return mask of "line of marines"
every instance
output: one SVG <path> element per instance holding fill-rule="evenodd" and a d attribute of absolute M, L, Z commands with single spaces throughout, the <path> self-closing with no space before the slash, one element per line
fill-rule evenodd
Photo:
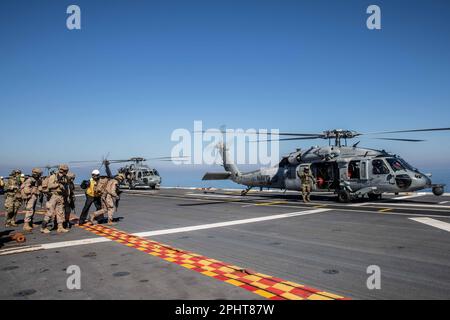
<path fill-rule="evenodd" d="M 49 225 L 56 221 L 58 233 L 67 233 L 71 225 L 71 214 L 75 209 L 75 174 L 69 171 L 68 165 L 61 164 L 56 172 L 44 177 L 40 168 L 34 168 L 30 176 L 26 177 L 17 169 L 12 171 L 6 182 L 2 179 L 0 183 L 5 195 L 5 227 L 17 227 L 16 215 L 23 204 L 25 213 L 23 230 L 30 233 L 35 226 L 33 222 L 38 202 L 45 213 L 40 228 L 41 232 L 47 234 L 51 232 Z M 100 216 L 107 215 L 108 224 L 113 224 L 113 216 L 116 210 L 120 196 L 119 184 L 124 181 L 124 176 L 119 174 L 113 178 L 101 177 L 99 170 L 93 170 L 91 180 L 83 182 L 81 187 L 86 189 L 86 202 L 78 222 L 79 226 L 86 222 L 91 204 L 95 203 L 97 211 L 90 213 L 89 222 L 93 224 L 97 223 Z"/>

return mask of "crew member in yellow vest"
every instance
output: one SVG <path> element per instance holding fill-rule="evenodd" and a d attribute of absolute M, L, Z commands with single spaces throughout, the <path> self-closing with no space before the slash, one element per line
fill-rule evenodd
<path fill-rule="evenodd" d="M 84 206 L 80 215 L 79 222 L 79 226 L 85 223 L 91 206 L 93 202 L 97 210 L 101 210 L 101 193 L 99 193 L 97 186 L 99 182 L 100 178 L 100 174 L 99 170 L 93 170 L 90 178 L 88 187 L 86 189 L 85 194 L 86 198 Z"/>

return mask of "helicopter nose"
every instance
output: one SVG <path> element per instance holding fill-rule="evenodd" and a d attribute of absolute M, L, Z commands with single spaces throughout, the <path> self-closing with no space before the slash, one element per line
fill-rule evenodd
<path fill-rule="evenodd" d="M 431 186 L 431 182 L 432 183 L 430 178 L 423 174 L 418 172 L 412 172 L 410 176 L 411 176 L 412 180 L 412 184 L 411 186 L 415 189 L 422 189 L 428 187 L 426 186 Z"/>

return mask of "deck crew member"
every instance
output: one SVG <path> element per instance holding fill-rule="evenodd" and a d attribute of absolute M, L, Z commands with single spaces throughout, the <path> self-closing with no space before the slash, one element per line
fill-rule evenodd
<path fill-rule="evenodd" d="M 4 187 L 5 185 L 3 176 L 0 176 L 0 195 L 4 193 Z"/>
<path fill-rule="evenodd" d="M 21 171 L 16 169 L 11 172 L 7 182 L 6 181 L 5 188 L 6 197 L 4 205 L 6 213 L 5 220 L 5 227 L 16 227 L 17 225 L 15 219 L 22 202 L 21 199 L 20 187 L 21 185 Z"/>
<path fill-rule="evenodd" d="M 98 185 L 100 181 L 100 170 L 92 170 L 91 177 L 86 186 L 85 197 L 86 195 L 85 203 L 81 213 L 80 214 L 79 223 L 80 225 L 84 224 L 87 218 L 91 205 L 94 204 L 97 211 L 101 209 L 101 193 Z"/>
<path fill-rule="evenodd" d="M 36 205 L 38 201 L 41 191 L 41 182 L 42 170 L 38 168 L 33 168 L 31 176 L 27 178 L 21 187 L 22 200 L 24 201 L 25 207 L 25 214 L 23 230 L 28 232 L 33 230 L 33 220 L 35 212 Z"/>
<path fill-rule="evenodd" d="M 310 170 L 307 166 L 303 171 L 302 173 L 298 172 L 297 173 L 297 174 L 301 181 L 301 187 L 303 202 L 310 202 L 310 195 L 313 183 L 315 183 L 315 179 L 313 175 L 311 175 Z"/>
<path fill-rule="evenodd" d="M 123 182 L 125 178 L 123 174 L 119 174 L 114 177 L 114 179 L 110 179 L 106 185 L 105 190 L 102 196 L 102 209 L 92 213 L 90 216 L 90 221 L 92 224 L 96 224 L 95 218 L 98 216 L 106 213 L 108 217 L 108 224 L 110 225 L 114 224 L 113 221 L 113 216 L 116 211 L 120 193 L 119 184 Z"/>
<path fill-rule="evenodd" d="M 50 199 L 47 203 L 47 209 L 48 209 L 41 226 L 41 232 L 46 233 L 50 233 L 50 229 L 47 229 L 48 222 L 56 216 L 58 226 L 57 231 L 59 233 L 64 233 L 70 231 L 64 228 L 63 224 L 65 220 L 64 211 L 64 203 L 68 193 L 68 183 L 67 174 L 69 170 L 67 165 L 64 164 L 59 166 L 58 171 L 50 176 L 48 180 L 48 190 L 51 195 Z"/>
<path fill-rule="evenodd" d="M 75 173 L 71 172 L 67 172 L 68 186 L 68 191 L 65 198 L 65 203 L 64 207 L 65 219 L 66 226 L 70 226 L 70 216 L 72 212 L 72 210 L 75 210 L 75 186 L 74 182 L 76 177 Z"/>

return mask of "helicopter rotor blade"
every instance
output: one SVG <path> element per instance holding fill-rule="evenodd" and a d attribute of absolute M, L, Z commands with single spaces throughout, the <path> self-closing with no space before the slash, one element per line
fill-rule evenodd
<path fill-rule="evenodd" d="M 365 133 L 365 135 L 380 134 L 387 134 L 404 133 L 423 132 L 443 131 L 450 131 L 450 128 L 430 128 L 426 129 L 419 129 L 405 130 L 391 131 L 379 132 Z"/>
<path fill-rule="evenodd" d="M 310 137 L 320 136 L 324 136 L 323 135 L 322 133 L 297 133 L 283 132 L 275 133 L 267 131 L 269 132 L 265 133 L 263 133 L 268 135 L 291 136 Z M 232 134 L 239 134 L 248 135 L 248 133 L 244 132 L 235 132 Z M 193 133 L 206 133 L 210 131 L 193 131 Z M 254 135 L 260 135 L 261 133 L 256 132 Z"/>
<path fill-rule="evenodd" d="M 151 160 L 164 161 L 181 160 L 191 158 L 188 156 L 183 156 L 173 157 L 170 156 L 166 157 L 161 157 L 151 158 L 147 158 L 147 160 Z"/>
<path fill-rule="evenodd" d="M 323 134 L 313 133 L 293 133 L 283 132 L 277 133 L 267 132 L 267 135 L 273 135 L 286 136 L 290 136 L 307 137 L 323 137 Z"/>
<path fill-rule="evenodd" d="M 375 138 L 373 139 L 383 140 L 396 141 L 413 142 L 423 142 L 427 140 L 411 139 L 394 138 Z"/>
<path fill-rule="evenodd" d="M 318 136 L 304 137 L 284 138 L 278 139 L 257 140 L 251 141 L 249 142 L 262 142 L 279 141 L 288 141 L 305 140 L 322 139 L 323 139 L 323 136 L 316 135 Z"/>
<path fill-rule="evenodd" d="M 126 159 L 128 160 L 106 160 L 110 163 L 121 163 L 134 161 L 130 159 Z"/>
<path fill-rule="evenodd" d="M 86 163 L 99 163 L 102 161 L 96 160 L 88 160 L 84 161 L 69 161 L 69 164 L 73 164 Z"/>

